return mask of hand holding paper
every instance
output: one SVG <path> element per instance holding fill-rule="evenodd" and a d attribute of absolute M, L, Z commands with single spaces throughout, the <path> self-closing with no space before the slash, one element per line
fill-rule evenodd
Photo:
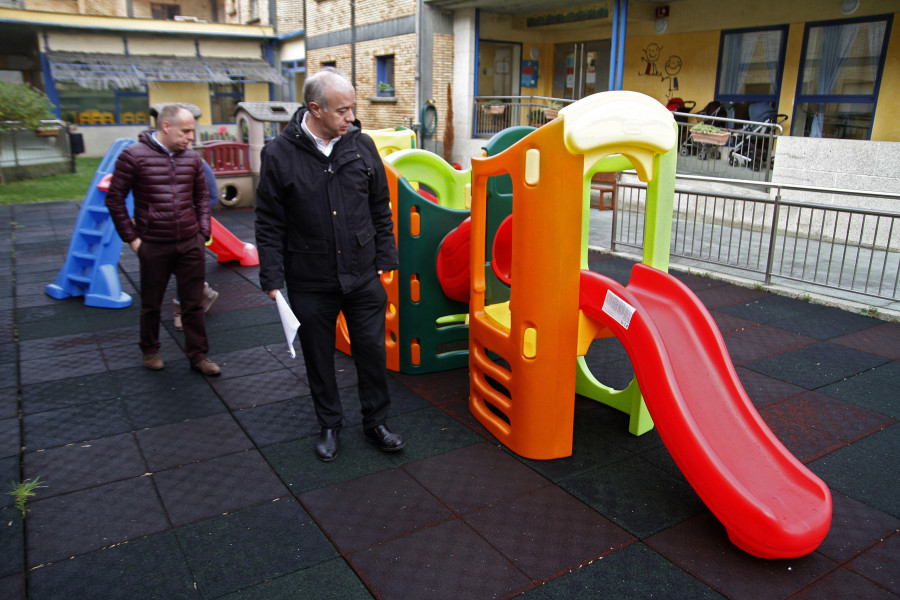
<path fill-rule="evenodd" d="M 292 359 L 296 357 L 296 353 L 293 344 L 294 338 L 296 337 L 300 324 L 280 290 L 276 292 L 275 299 L 280 319 L 281 320 Z"/>

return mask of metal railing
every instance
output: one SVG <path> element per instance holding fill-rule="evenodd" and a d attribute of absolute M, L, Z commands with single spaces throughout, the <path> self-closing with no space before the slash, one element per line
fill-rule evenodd
<path fill-rule="evenodd" d="M 896 204 L 900 196 L 896 194 L 782 184 L 772 184 L 755 192 L 728 193 L 684 188 L 681 182 L 690 180 L 711 184 L 736 183 L 725 179 L 680 175 L 676 190 L 670 251 L 672 256 L 756 274 L 768 285 L 776 278 L 890 300 L 900 300 L 900 212 L 867 208 L 865 206 Z M 612 248 L 641 249 L 643 245 L 646 184 L 619 182 L 613 221 Z"/>
<path fill-rule="evenodd" d="M 514 126 L 526 126 L 539 127 L 552 119 L 554 115 L 546 111 L 557 110 L 563 106 L 574 102 L 574 100 L 539 96 L 479 96 L 474 99 L 473 137 L 480 138 L 489 138 L 506 128 Z"/>
<path fill-rule="evenodd" d="M 28 169 L 37 170 L 47 168 L 51 170 L 74 172 L 74 164 L 68 127 L 61 121 L 43 121 L 40 130 L 18 129 L 10 122 L 5 122 L 0 129 L 0 167 L 14 177 L 15 173 Z"/>

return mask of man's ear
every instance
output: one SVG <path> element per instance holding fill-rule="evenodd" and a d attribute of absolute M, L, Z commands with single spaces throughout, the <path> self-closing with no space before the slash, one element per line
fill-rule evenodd
<path fill-rule="evenodd" d="M 316 117 L 319 118 L 322 112 L 322 107 L 318 103 L 314 102 L 309 102 L 308 107 L 309 111 Z"/>

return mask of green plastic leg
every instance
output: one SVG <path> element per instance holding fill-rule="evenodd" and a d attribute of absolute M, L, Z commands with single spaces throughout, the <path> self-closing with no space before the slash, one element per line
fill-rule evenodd
<path fill-rule="evenodd" d="M 576 393 L 607 405 L 629 415 L 629 432 L 634 435 L 639 436 L 654 428 L 654 424 L 644 401 L 636 379 L 632 379 L 629 385 L 623 390 L 616 390 L 601 383 L 593 376 L 586 364 L 583 357 L 578 357 L 577 361 L 576 384 Z"/>

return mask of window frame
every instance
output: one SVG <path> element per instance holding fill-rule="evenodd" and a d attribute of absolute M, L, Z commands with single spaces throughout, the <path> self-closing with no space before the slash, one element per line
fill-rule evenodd
<path fill-rule="evenodd" d="M 233 117 L 226 121 L 217 121 L 214 119 L 216 110 L 214 110 L 215 100 L 221 98 L 237 98 L 236 104 L 243 101 L 245 97 L 245 90 L 244 81 L 232 81 L 232 84 L 216 84 L 210 83 L 208 88 L 210 101 L 210 122 L 213 124 L 229 124 L 233 122 Z M 222 91 L 217 91 L 216 88 L 221 85 L 226 85 L 237 86 L 239 91 L 226 92 Z"/>
<path fill-rule="evenodd" d="M 744 28 L 722 30 L 718 50 L 714 100 L 721 102 L 744 102 L 748 103 L 769 102 L 777 106 L 780 98 L 789 30 L 788 24 L 775 26 Z M 749 94 L 719 93 L 722 84 L 724 51 L 726 37 L 730 35 L 740 35 L 759 32 L 771 32 L 780 30 L 781 34 L 776 70 L 774 81 L 774 88 L 771 94 Z"/>
<path fill-rule="evenodd" d="M 386 54 L 384 55 L 376 55 L 376 97 L 383 98 L 395 97 L 395 54 Z M 382 82 L 390 86 L 391 90 L 384 90 L 380 89 Z"/>
<path fill-rule="evenodd" d="M 805 137 L 805 131 L 796 132 L 793 127 L 802 120 L 805 124 L 805 119 L 798 120 L 797 115 L 802 106 L 810 104 L 871 104 L 872 108 L 871 117 L 868 124 L 868 134 L 865 139 L 870 140 L 871 138 L 881 85 L 884 77 L 884 68 L 886 61 L 892 26 L 893 14 L 883 14 L 854 18 L 807 22 L 804 28 L 791 123 L 792 127 L 791 136 Z M 813 28 L 860 23 L 872 23 L 882 21 L 886 24 L 876 73 L 871 95 L 863 94 L 803 94 L 803 86 L 810 32 Z M 857 139 L 855 138 L 835 138 L 839 139 Z"/>

